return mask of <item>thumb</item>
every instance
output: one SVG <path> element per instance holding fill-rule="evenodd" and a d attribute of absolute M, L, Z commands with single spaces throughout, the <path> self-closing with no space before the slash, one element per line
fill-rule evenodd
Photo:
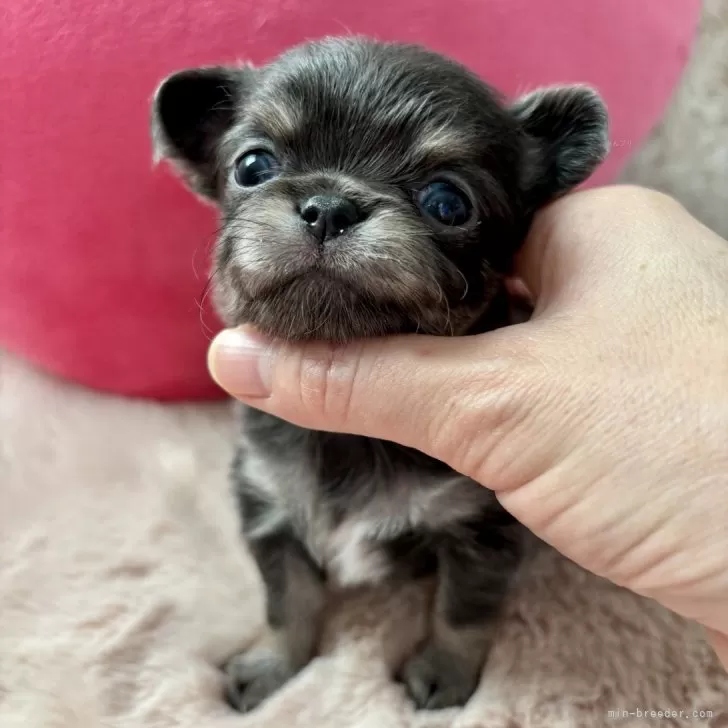
<path fill-rule="evenodd" d="M 218 384 L 238 400 L 305 428 L 377 437 L 413 447 L 445 462 L 464 474 L 482 476 L 482 453 L 488 451 L 489 439 L 507 431 L 507 422 L 517 420 L 516 411 L 520 411 L 523 375 L 515 374 L 530 368 L 515 364 L 518 349 L 501 330 L 481 336 L 459 338 L 403 336 L 364 340 L 344 345 L 317 342 L 293 344 L 266 339 L 248 328 L 224 330 L 211 344 L 208 363 L 211 374 Z"/>

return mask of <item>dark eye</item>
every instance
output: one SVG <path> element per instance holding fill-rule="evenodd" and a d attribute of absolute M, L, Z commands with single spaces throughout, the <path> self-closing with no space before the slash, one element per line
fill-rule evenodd
<path fill-rule="evenodd" d="M 277 160 L 270 153 L 263 151 L 252 151 L 240 157 L 236 163 L 235 170 L 235 180 L 240 186 L 247 187 L 258 185 L 274 177 L 278 174 L 279 166 Z"/>
<path fill-rule="evenodd" d="M 472 212 L 472 205 L 465 193 L 449 182 L 437 181 L 426 186 L 418 194 L 418 203 L 423 213 L 444 225 L 451 226 L 457 226 L 462 225 L 470 219 Z"/>

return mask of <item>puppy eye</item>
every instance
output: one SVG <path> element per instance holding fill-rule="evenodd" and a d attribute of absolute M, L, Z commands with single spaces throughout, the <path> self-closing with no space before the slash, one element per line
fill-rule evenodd
<path fill-rule="evenodd" d="M 451 226 L 460 226 L 467 222 L 472 214 L 472 204 L 466 194 L 451 183 L 443 181 L 437 181 L 428 185 L 418 192 L 417 200 L 420 208 L 424 214 L 444 225 Z"/>
<path fill-rule="evenodd" d="M 275 177 L 278 173 L 279 167 L 277 160 L 270 153 L 259 150 L 246 153 L 236 161 L 234 176 L 237 184 L 243 187 L 255 186 Z"/>

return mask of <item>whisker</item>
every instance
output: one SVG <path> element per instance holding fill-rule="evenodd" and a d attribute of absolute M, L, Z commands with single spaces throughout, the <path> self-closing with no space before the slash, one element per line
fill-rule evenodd
<path fill-rule="evenodd" d="M 437 287 L 439 294 L 439 298 L 438 303 L 444 303 L 446 311 L 446 325 L 449 329 L 452 337 L 454 334 L 454 329 L 451 318 L 451 311 L 449 303 L 446 295 L 441 284 L 437 283 Z"/>
<path fill-rule="evenodd" d="M 199 313 L 199 318 L 203 333 L 208 340 L 208 341 L 212 341 L 213 331 L 204 319 L 205 307 L 205 303 L 212 291 L 212 285 L 216 276 L 220 274 L 222 270 L 220 266 L 216 266 L 211 272 L 203 288 L 201 297 L 199 300 L 195 299 L 195 304 L 197 305 Z"/>
<path fill-rule="evenodd" d="M 465 284 L 465 288 L 460 298 L 461 301 L 464 300 L 468 293 L 469 289 L 469 285 L 467 280 L 464 275 L 460 269 L 456 267 L 455 269 L 462 279 Z"/>
<path fill-rule="evenodd" d="M 277 228 L 272 224 L 261 221 L 238 216 L 223 219 L 222 223 L 205 238 L 204 244 L 195 248 L 192 257 L 192 268 L 196 279 L 199 280 L 202 278 L 199 271 L 198 264 L 198 258 L 201 248 L 205 250 L 206 255 L 211 254 L 211 249 L 215 244 L 222 233 L 227 232 L 238 234 L 245 232 L 247 227 L 256 225 L 277 232 Z"/>

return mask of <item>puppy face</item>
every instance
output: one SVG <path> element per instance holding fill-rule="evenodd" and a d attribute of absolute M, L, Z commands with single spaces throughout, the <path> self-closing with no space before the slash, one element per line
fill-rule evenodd
<path fill-rule="evenodd" d="M 484 317 L 537 208 L 585 180 L 606 154 L 606 112 L 596 93 L 580 86 L 539 91 L 508 107 L 490 88 L 460 65 L 420 48 L 355 39 L 332 39 L 298 46 L 263 68 L 207 68 L 178 72 L 163 82 L 154 98 L 153 133 L 158 156 L 170 158 L 193 189 L 219 206 L 224 224 L 216 248 L 214 291 L 218 308 L 227 325 L 251 322 L 267 334 L 293 340 L 311 338 L 340 341 L 358 337 L 413 332 L 452 336 L 472 331 Z"/>

